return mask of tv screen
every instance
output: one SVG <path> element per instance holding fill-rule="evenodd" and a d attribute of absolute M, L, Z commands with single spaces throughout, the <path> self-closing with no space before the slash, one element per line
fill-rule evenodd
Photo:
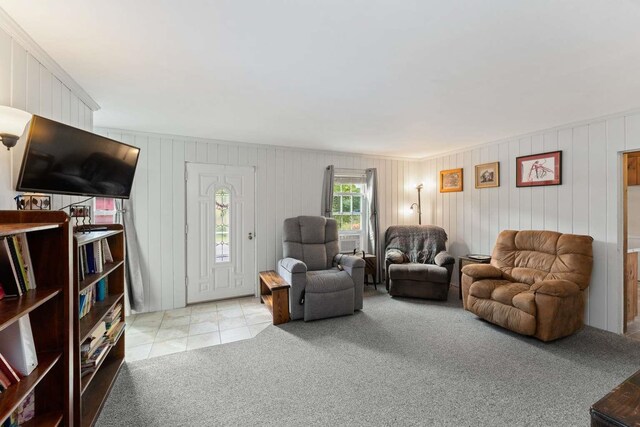
<path fill-rule="evenodd" d="M 48 119 L 34 115 L 28 128 L 26 147 L 16 189 L 18 191 L 121 198 L 129 198 L 140 150 L 132 146 Z"/>

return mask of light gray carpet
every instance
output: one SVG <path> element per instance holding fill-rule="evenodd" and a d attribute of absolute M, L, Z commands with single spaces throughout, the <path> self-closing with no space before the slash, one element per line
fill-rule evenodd
<path fill-rule="evenodd" d="M 367 291 L 364 311 L 352 316 L 306 323 L 296 320 L 280 327 L 270 326 L 254 339 L 131 363 L 123 367 L 99 420 L 98 426 L 335 425 L 459 425 L 463 426 L 530 425 L 589 425 L 589 406 L 640 367 L 640 343 L 588 327 L 574 336 L 547 344 L 497 328 L 462 310 L 454 288 L 448 303 L 391 298 L 383 291 Z"/>

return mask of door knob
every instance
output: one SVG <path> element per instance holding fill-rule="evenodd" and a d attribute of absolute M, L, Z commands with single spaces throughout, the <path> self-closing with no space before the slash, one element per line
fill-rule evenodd
<path fill-rule="evenodd" d="M 254 237 L 252 232 L 249 232 L 248 238 L 250 239 L 248 240 L 252 240 L 253 238 Z"/>

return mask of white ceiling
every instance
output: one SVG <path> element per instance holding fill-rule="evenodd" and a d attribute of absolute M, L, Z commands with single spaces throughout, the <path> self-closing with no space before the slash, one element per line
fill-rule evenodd
<path fill-rule="evenodd" d="M 95 114 L 95 125 L 100 126 L 249 142 L 401 156 L 420 157 L 576 121 L 640 107 L 640 2 L 623 0 L 235 0 L 217 1 L 121 0 L 99 1 L 75 0 L 0 0 L 0 4 L 103 108 Z"/>

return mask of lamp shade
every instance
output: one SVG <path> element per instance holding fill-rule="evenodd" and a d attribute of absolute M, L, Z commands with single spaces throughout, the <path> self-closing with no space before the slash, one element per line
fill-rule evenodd
<path fill-rule="evenodd" d="M 31 114 L 22 110 L 6 106 L 0 106 L 0 135 L 10 135 L 16 137 L 20 137 L 24 131 L 25 127 L 31 118 Z"/>

